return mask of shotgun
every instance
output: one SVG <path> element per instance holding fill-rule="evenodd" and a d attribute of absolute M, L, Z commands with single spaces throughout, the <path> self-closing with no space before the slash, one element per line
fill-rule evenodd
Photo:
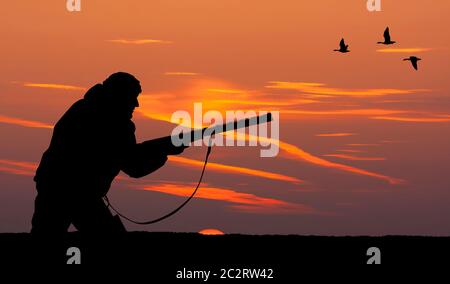
<path fill-rule="evenodd" d="M 273 120 L 272 115 L 269 111 L 269 113 L 262 115 L 244 119 L 236 120 L 220 125 L 211 126 L 200 129 L 193 129 L 187 132 L 180 132 L 179 134 L 167 136 L 151 140 L 146 141 L 142 143 L 146 147 L 150 147 L 156 149 L 162 149 L 168 155 L 174 155 L 178 154 L 185 148 L 189 147 L 191 145 L 185 146 L 176 146 L 172 144 L 173 139 L 180 139 L 182 142 L 185 135 L 190 135 L 190 144 L 205 137 L 212 136 L 212 134 L 220 134 L 218 133 L 244 128 L 270 122 Z"/>

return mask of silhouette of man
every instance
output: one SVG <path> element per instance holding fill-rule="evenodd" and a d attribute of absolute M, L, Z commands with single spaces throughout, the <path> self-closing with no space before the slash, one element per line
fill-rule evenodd
<path fill-rule="evenodd" d="M 135 126 L 131 119 L 135 107 L 139 107 L 138 96 L 141 92 L 140 82 L 133 76 L 127 73 L 119 72 L 112 75 L 102 83 L 94 86 L 62 116 L 55 126 L 49 148 L 44 153 L 34 179 L 38 193 L 35 202 L 35 209 L 32 221 L 32 234 L 36 236 L 64 234 L 72 223 L 79 231 L 95 234 L 114 233 L 125 230 L 120 220 L 112 215 L 102 198 L 106 195 L 114 178 L 122 171 L 134 178 L 139 178 L 154 172 L 165 164 L 168 154 L 180 154 L 184 148 L 156 147 L 151 143 L 136 143 Z"/>

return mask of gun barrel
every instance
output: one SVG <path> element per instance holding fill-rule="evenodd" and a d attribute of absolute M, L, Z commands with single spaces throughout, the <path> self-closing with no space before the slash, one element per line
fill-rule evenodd
<path fill-rule="evenodd" d="M 190 135 L 191 139 L 191 143 L 198 140 L 203 139 L 206 130 L 210 128 L 209 135 L 206 136 L 210 136 L 214 130 L 214 134 L 218 134 L 222 132 L 233 131 L 239 129 L 257 125 L 270 122 L 273 120 L 271 112 L 263 115 L 245 119 L 232 121 L 221 125 L 215 125 L 207 127 L 200 129 L 192 130 L 189 132 L 181 133 L 178 135 Z"/>

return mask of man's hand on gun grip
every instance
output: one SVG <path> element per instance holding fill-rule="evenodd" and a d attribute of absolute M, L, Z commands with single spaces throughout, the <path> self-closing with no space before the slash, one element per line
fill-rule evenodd
<path fill-rule="evenodd" d="M 167 155 L 178 155 L 182 153 L 183 153 L 184 149 L 188 148 L 190 146 L 177 146 L 179 147 L 171 145 L 172 146 L 167 149 Z"/>

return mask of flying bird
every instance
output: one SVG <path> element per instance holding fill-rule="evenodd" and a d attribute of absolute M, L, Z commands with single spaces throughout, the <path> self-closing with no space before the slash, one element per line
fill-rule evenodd
<path fill-rule="evenodd" d="M 337 51 L 342 53 L 346 53 L 351 52 L 348 49 L 349 45 L 346 45 L 344 39 L 342 38 L 340 42 L 340 49 L 336 49 L 333 51 Z"/>
<path fill-rule="evenodd" d="M 412 65 L 416 71 L 417 69 L 418 71 L 418 61 L 422 60 L 422 59 L 415 56 L 411 56 L 408 58 L 402 59 L 405 61 L 411 61 Z"/>
<path fill-rule="evenodd" d="M 394 41 L 391 41 L 390 30 L 389 32 L 389 27 L 387 27 L 384 32 L 384 42 L 378 42 L 378 44 L 391 45 L 397 42 Z"/>

